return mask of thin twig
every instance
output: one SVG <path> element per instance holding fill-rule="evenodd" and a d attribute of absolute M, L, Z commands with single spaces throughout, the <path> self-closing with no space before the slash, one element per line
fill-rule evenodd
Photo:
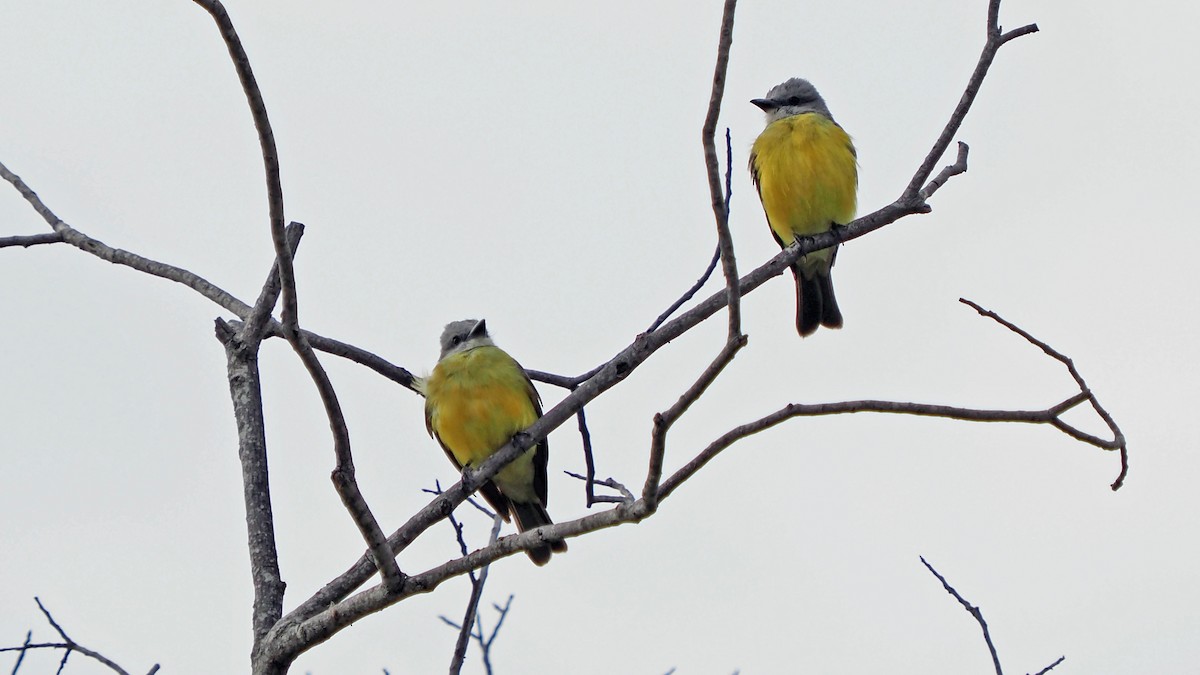
<path fill-rule="evenodd" d="M 982 314 L 995 320 L 1040 348 L 1047 354 L 1067 365 L 1081 391 L 1044 410 L 986 410 L 908 402 L 865 400 L 817 404 L 789 404 L 781 409 L 749 423 L 734 428 L 717 438 L 662 484 L 658 498 L 663 499 L 725 449 L 737 441 L 770 428 L 795 417 L 858 413 L 883 413 L 938 417 L 967 421 L 1047 424 L 1078 440 L 1106 450 L 1124 448 L 1124 438 L 1112 423 L 1116 439 L 1109 441 L 1079 432 L 1062 420 L 1061 416 L 1084 401 L 1089 401 L 1098 412 L 1103 410 L 1069 359 L 1015 325 L 967 300 L 960 300 Z M 1126 469 L 1125 453 L 1122 452 L 1122 478 Z M 1111 420 L 1105 411 L 1101 416 Z"/>
<path fill-rule="evenodd" d="M 964 121 L 981 88 L 982 84 L 995 57 L 1001 47 L 1010 40 L 1037 31 L 1037 24 L 1031 24 L 1006 34 L 1001 34 L 998 22 L 1001 0 L 990 0 L 989 5 L 985 45 L 959 102 L 937 140 L 912 178 L 901 197 L 901 201 L 912 199 L 921 199 L 921 193 L 927 190 L 931 195 L 938 186 L 921 187 L 932 173 L 933 168 L 943 155 Z"/>
<path fill-rule="evenodd" d="M 724 269 L 730 301 L 730 333 L 739 331 L 740 315 L 738 280 L 731 236 L 728 229 L 728 216 L 732 191 L 730 173 L 732 162 L 727 162 L 725 189 L 721 189 L 719 169 L 714 140 L 716 125 L 720 112 L 732 40 L 733 19 L 736 7 L 736 0 L 726 0 L 724 7 L 718 47 L 718 52 L 709 104 L 702 130 L 702 141 L 712 204 L 717 223 L 718 244 L 711 261 L 703 274 L 689 289 L 653 322 L 646 332 L 653 332 L 687 301 L 708 281 L 719 259 L 725 261 Z M 727 128 L 727 153 L 731 156 L 731 137 Z"/>
<path fill-rule="evenodd" d="M 472 636 L 471 627 L 476 622 L 478 615 L 478 608 L 484 586 L 486 582 L 490 565 L 486 565 L 481 568 L 478 579 L 473 572 L 469 574 L 472 586 L 472 591 L 467 604 L 461 626 L 457 626 L 459 632 L 449 671 L 450 675 L 459 675 L 465 659 L 465 653 L 469 640 Z M 493 544 L 498 538 L 503 521 L 502 517 L 497 514 L 493 516 L 493 524 L 489 539 L 489 545 Z M 488 659 L 488 653 L 490 649 L 490 641 L 485 642 L 482 635 L 482 626 L 480 622 L 480 631 L 477 637 L 480 643 L 485 663 Z M 465 541 L 462 537 L 461 528 L 455 524 L 459 534 L 459 541 L 465 555 L 467 554 Z M 441 617 L 444 622 L 454 626 L 447 618 Z M 492 671 L 488 666 L 488 672 Z"/>
<path fill-rule="evenodd" d="M 491 648 L 510 610 L 514 596 L 510 593 L 503 608 L 497 604 L 493 603 L 493 607 L 498 613 L 497 622 L 490 635 L 486 640 L 482 640 L 482 636 L 483 628 L 481 619 L 479 619 L 479 632 L 483 646 L 482 651 L 482 655 L 487 675 L 492 675 L 493 671 L 490 657 L 491 655 Z"/>
<path fill-rule="evenodd" d="M 299 357 L 314 383 L 325 409 L 333 439 L 336 466 L 331 475 L 331 479 L 343 503 L 371 552 L 388 588 L 397 589 L 403 582 L 403 576 L 393 555 L 387 546 L 386 537 L 357 484 L 348 429 L 341 406 L 329 377 L 299 326 L 299 311 L 292 254 L 284 227 L 284 205 L 277 148 L 265 103 L 247 55 L 231 19 L 220 0 L 192 0 L 212 16 L 225 43 L 242 86 L 258 135 L 266 178 L 271 236 L 276 255 L 275 267 L 282 296 L 282 332 Z M 265 287 L 245 326 L 259 335 L 277 295 L 274 289 Z"/>
<path fill-rule="evenodd" d="M 923 557 L 919 557 L 923 564 L 942 584 L 945 590 L 958 600 L 961 605 L 974 617 L 981 627 L 985 640 L 993 661 L 996 675 L 1003 675 L 1001 665 L 986 622 L 979 608 L 972 605 L 959 594 L 953 587 L 949 585 L 945 578 L 932 567 Z"/>
<path fill-rule="evenodd" d="M 738 441 L 794 418 L 843 414 L 870 413 L 905 414 L 967 421 L 1042 424 L 1051 424 L 1059 412 L 1061 403 L 1043 410 L 1000 410 L 976 409 L 909 402 L 874 400 L 856 400 L 816 404 L 789 404 L 778 410 L 751 422 L 736 427 L 717 438 L 662 484 L 659 494 L 659 499 L 664 499 L 722 451 Z"/>
<path fill-rule="evenodd" d="M 222 307 L 240 317 L 247 315 L 251 308 L 247 305 L 202 277 L 181 268 L 149 259 L 124 250 L 113 248 L 76 230 L 57 217 L 22 179 L 0 162 L 0 177 L 12 184 L 31 206 L 65 242 L 85 252 L 112 263 L 127 266 L 138 271 L 189 286 L 205 297 Z"/>
<path fill-rule="evenodd" d="M 23 235 L 4 237 L 0 237 L 0 248 L 19 246 L 26 248 L 37 245 L 57 243 L 62 243 L 64 240 L 62 234 L 55 232 L 30 235 Z"/>
<path fill-rule="evenodd" d="M 968 168 L 967 158 L 968 160 L 969 146 L 964 142 L 958 141 L 958 153 L 955 162 L 944 167 L 941 172 L 930 181 L 920 192 L 921 199 L 927 200 L 952 177 L 966 172 Z"/>
<path fill-rule="evenodd" d="M 280 261 L 277 257 L 260 292 L 260 295 L 241 329 L 241 339 L 248 344 L 256 344 L 262 340 L 268 323 L 271 319 L 271 313 L 282 290 L 279 272 Z M 304 224 L 297 222 L 291 222 L 286 229 L 288 256 L 294 260 L 297 247 L 304 232 Z"/>
<path fill-rule="evenodd" d="M 715 144 L 715 132 L 723 98 L 733 34 L 736 0 L 725 0 L 709 104 L 702 130 L 702 143 L 711 204 L 716 225 L 724 275 L 726 279 L 727 303 L 729 309 L 728 330 L 728 341 L 735 341 L 740 334 L 740 303 L 741 293 L 731 234 L 728 225 L 730 189 L 722 189 L 719 165 Z M 731 169 L 732 162 L 728 160 L 726 186 L 730 184 L 728 173 Z M 728 154 L 731 158 L 731 140 L 727 130 Z"/>
<path fill-rule="evenodd" d="M 587 422 L 585 408 L 580 407 L 576 414 L 578 431 L 580 435 L 585 465 L 588 478 L 585 483 L 585 505 L 589 508 L 597 502 L 594 492 L 595 463 L 590 432 Z M 573 391 L 583 382 L 599 371 L 599 367 L 589 372 L 573 378 L 532 370 L 526 370 L 527 375 L 533 380 L 544 382 Z M 647 333 L 654 330 L 653 325 Z M 685 300 L 680 299 L 680 304 Z"/>
<path fill-rule="evenodd" d="M 725 1 L 709 105 L 702 131 L 702 141 L 711 202 L 715 220 L 726 288 L 728 319 L 726 342 L 715 358 L 692 385 L 669 409 L 654 416 L 650 456 L 642 496 L 652 510 L 657 507 L 659 490 L 666 445 L 666 437 L 671 427 L 706 390 L 746 343 L 748 338 L 741 334 L 740 314 L 741 294 L 732 239 L 728 225 L 731 191 L 732 148 L 730 131 L 726 131 L 727 154 L 725 184 L 723 190 L 714 137 L 722 100 L 732 38 L 736 0 Z"/>
<path fill-rule="evenodd" d="M 586 470 L 585 490 L 586 502 L 586 507 L 591 508 L 596 502 L 594 486 L 595 482 L 595 464 L 590 432 L 587 425 L 585 413 L 585 409 L 581 408 L 577 413 L 578 428 L 581 438 Z"/>
<path fill-rule="evenodd" d="M 1111 440 L 1102 439 L 1082 431 L 1057 417 L 1051 423 L 1059 430 L 1078 440 L 1106 450 L 1119 450 L 1121 463 L 1119 475 L 1110 487 L 1115 491 L 1121 487 L 1128 472 L 1128 455 L 1126 438 L 1112 416 L 1099 402 L 1093 391 L 1088 386 L 1075 366 L 1073 360 L 992 311 L 985 309 L 976 303 L 961 297 L 960 302 L 974 308 L 980 315 L 990 318 L 1021 337 L 1064 365 L 1092 408 L 1108 427 L 1113 436 Z"/>
<path fill-rule="evenodd" d="M 20 667 L 26 653 L 31 650 L 40 649 L 63 649 L 64 653 L 59 665 L 57 673 L 61 673 L 71 654 L 75 652 L 97 661 L 120 675 L 129 675 L 129 673 L 114 662 L 100 653 L 82 646 L 67 635 L 65 631 L 41 602 L 39 598 L 35 597 L 35 602 L 48 622 L 60 636 L 63 641 L 59 643 L 31 643 L 32 630 L 28 632 L 25 640 L 21 647 L 0 648 L 0 653 L 14 651 L 20 652 L 12 673 L 15 675 Z M 157 672 L 158 665 L 151 669 L 150 674 Z"/>
<path fill-rule="evenodd" d="M 451 675 L 456 675 L 461 671 L 469 638 L 474 637 L 470 630 L 477 613 L 483 587 L 487 577 L 489 566 L 484 565 L 477 579 L 473 569 L 468 574 L 472 588 L 462 624 L 455 623 L 443 615 L 438 617 L 445 623 L 460 631 L 453 651 L 450 671 Z M 446 516 L 456 532 L 456 537 L 463 556 L 468 555 L 468 548 L 462 526 L 451 512 Z M 472 500 L 474 505 L 489 515 L 494 523 L 489 538 L 489 545 L 497 540 L 503 521 L 502 517 L 478 505 Z M 435 482 L 435 490 L 424 489 L 424 493 L 441 494 L 442 490 L 439 482 Z M 481 632 L 478 637 L 482 646 L 483 640 Z"/>
<path fill-rule="evenodd" d="M 669 409 L 654 416 L 649 465 L 646 480 L 643 487 L 642 496 L 653 510 L 656 506 L 662 494 L 659 488 L 665 454 L 666 436 L 671 427 L 708 388 L 747 342 L 745 335 L 725 343 L 719 353 L 693 384 L 678 399 Z"/>
<path fill-rule="evenodd" d="M 673 315 L 675 311 L 692 298 L 708 280 L 711 276 L 721 258 L 721 248 L 719 243 L 714 251 L 713 255 L 705 270 L 693 285 L 680 297 L 669 306 L 665 311 L 660 314 L 645 332 L 649 333 L 654 331 Z"/>
<path fill-rule="evenodd" d="M 259 141 L 267 187 L 271 238 L 279 261 L 279 273 L 284 292 L 284 323 L 294 325 L 294 272 L 284 230 L 284 206 L 280 175 L 280 166 L 276 144 L 263 97 L 247 55 L 231 19 L 220 0 L 192 0 L 207 11 L 213 18 L 230 55 L 252 115 Z M 289 299 L 289 286 L 292 290 Z"/>
<path fill-rule="evenodd" d="M 19 650 L 18 657 L 11 672 L 11 675 L 17 675 L 28 649 L 32 643 L 32 630 L 29 630 L 23 643 Z"/>
<path fill-rule="evenodd" d="M 58 218 L 22 179 L 0 162 L 0 175 L 17 190 L 54 231 L 45 237 L 53 237 L 110 263 L 122 265 L 143 273 L 187 286 L 215 304 L 242 319 L 251 315 L 252 307 L 204 278 L 188 270 L 141 256 L 122 249 L 114 248 L 79 231 Z M 405 369 L 390 363 L 373 353 L 337 340 L 306 331 L 301 331 L 305 338 L 317 349 L 355 362 L 365 366 L 413 391 L 417 390 L 414 385 L 415 377 Z M 267 336 L 283 337 L 282 325 L 272 319 L 267 323 Z"/>
<path fill-rule="evenodd" d="M 602 480 L 595 480 L 593 476 L 589 477 L 568 471 L 564 471 L 564 474 L 582 481 L 592 480 L 594 484 L 604 486 L 616 490 L 621 493 L 621 497 L 610 496 L 602 495 L 595 498 L 595 502 L 600 503 L 623 503 L 628 504 L 637 500 L 636 496 L 621 483 L 610 477 Z"/>

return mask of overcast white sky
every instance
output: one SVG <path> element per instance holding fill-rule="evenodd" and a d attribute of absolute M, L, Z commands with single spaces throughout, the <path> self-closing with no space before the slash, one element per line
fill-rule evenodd
<path fill-rule="evenodd" d="M 986 407 L 1043 408 L 1073 393 L 1062 366 L 956 302 L 963 295 L 999 312 L 1069 355 L 1130 438 L 1131 470 L 1125 489 L 1111 493 L 1118 458 L 1045 429 L 871 416 L 794 421 L 735 445 L 642 524 L 589 535 L 541 570 L 519 555 L 494 566 L 484 601 L 517 596 L 493 655 L 499 673 L 744 673 L 992 672 L 977 625 L 918 562 L 922 554 L 984 611 L 1007 671 L 1034 672 L 1065 654 L 1059 673 L 1187 673 L 1200 667 L 1197 398 L 1196 217 L 1192 200 L 1199 177 L 1196 4 L 1007 0 L 1001 14 L 1007 29 L 1035 21 L 1042 31 L 1004 47 L 959 138 L 971 144 L 970 170 L 936 194 L 931 215 L 909 218 L 844 247 L 834 276 L 847 327 L 802 341 L 794 335 L 791 279 L 779 277 L 744 302 L 749 346 L 669 438 L 668 466 L 675 468 L 721 432 L 790 403 L 883 398 Z M 297 262 L 302 323 L 421 373 L 434 366 L 440 329 L 449 320 L 485 316 L 497 342 L 528 367 L 574 375 L 610 358 L 697 277 L 715 244 L 699 139 L 715 52 L 721 2 L 332 3 L 227 0 L 265 94 L 279 146 L 288 217 L 309 225 Z M 214 319 L 226 314 L 187 289 L 57 246 L 0 249 L 0 348 L 6 362 L 0 396 L 0 644 L 55 637 L 32 601 L 37 594 L 74 638 L 137 672 L 246 672 L 251 598 L 235 430 Z M 272 262 L 259 150 L 238 82 L 210 17 L 188 0 L 83 1 L 0 2 L 0 157 L 67 222 L 107 243 L 192 270 L 250 301 Z M 986 0 L 745 1 L 739 9 L 721 127 L 733 130 L 733 233 L 743 271 L 777 252 L 743 166 L 763 116 L 748 101 L 790 75 L 811 78 L 859 147 L 861 213 L 896 198 L 955 105 L 982 45 Z M 358 557 L 364 546 L 327 480 L 334 459 L 317 395 L 285 343 L 270 342 L 262 355 L 279 544 L 289 610 Z M 325 357 L 349 420 L 362 489 L 388 532 L 427 500 L 420 490 L 457 475 L 424 429 L 419 397 L 355 365 Z M 469 585 L 462 579 L 357 624 L 298 660 L 294 673 L 444 673 L 455 636 L 436 615 L 460 616 Z M 668 407 L 720 347 L 723 317 L 666 347 L 623 385 L 588 407 L 600 473 L 640 486 L 653 413 Z M 560 472 L 583 470 L 577 434 L 567 426 L 551 434 L 551 514 L 560 521 L 586 515 L 581 486 Z M 47 230 L 13 189 L 0 189 L 0 237 Z M 441 524 L 399 561 L 418 571 L 456 554 L 451 528 Z M 22 672 L 53 672 L 58 655 L 31 656 Z M 483 544 L 488 524 L 467 514 L 473 543 Z M 109 672 L 74 657 L 68 673 Z M 483 672 L 473 651 L 465 672 Z M 548 405 L 562 393 L 542 385 Z"/>

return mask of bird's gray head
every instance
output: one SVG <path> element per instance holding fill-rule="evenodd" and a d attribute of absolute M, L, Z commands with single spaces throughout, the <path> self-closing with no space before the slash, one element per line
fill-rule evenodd
<path fill-rule="evenodd" d="M 832 116 L 824 100 L 810 82 L 801 78 L 792 78 L 768 90 L 765 98 L 750 101 L 765 112 L 768 124 L 780 119 L 808 112 L 817 112 L 833 120 Z"/>
<path fill-rule="evenodd" d="M 449 355 L 461 352 L 477 347 L 487 345 L 494 345 L 487 331 L 485 320 L 477 320 L 472 319 L 457 321 L 447 324 L 440 338 L 441 351 L 439 360 L 444 359 Z"/>

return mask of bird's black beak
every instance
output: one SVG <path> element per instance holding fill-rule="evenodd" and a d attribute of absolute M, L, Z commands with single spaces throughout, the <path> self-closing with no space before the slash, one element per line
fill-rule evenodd
<path fill-rule="evenodd" d="M 486 321 L 481 319 L 471 330 L 468 336 L 468 339 L 480 338 L 487 337 Z"/>
<path fill-rule="evenodd" d="M 777 101 L 770 99 L 752 99 L 750 102 L 765 112 L 770 112 L 781 107 Z"/>

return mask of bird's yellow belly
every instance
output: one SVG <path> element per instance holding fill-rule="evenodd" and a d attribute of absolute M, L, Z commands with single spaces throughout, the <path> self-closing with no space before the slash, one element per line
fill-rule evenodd
<path fill-rule="evenodd" d="M 809 236 L 828 231 L 833 224 L 844 224 L 853 219 L 856 208 L 857 164 L 850 138 L 838 125 L 821 115 L 809 113 L 777 120 L 768 126 L 753 145 L 754 163 L 760 196 L 772 231 L 783 246 L 790 245 L 799 236 Z M 807 256 L 827 262 L 832 256 L 831 248 Z"/>

